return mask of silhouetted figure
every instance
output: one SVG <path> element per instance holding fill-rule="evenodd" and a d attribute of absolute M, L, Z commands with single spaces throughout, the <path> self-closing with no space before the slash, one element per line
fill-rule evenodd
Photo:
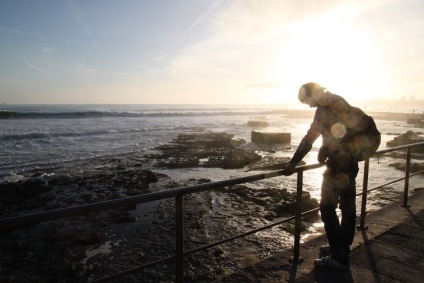
<path fill-rule="evenodd" d="M 326 164 L 326 170 L 323 176 L 321 191 L 320 210 L 329 244 L 328 248 L 322 246 L 321 251 L 326 249 L 332 254 L 314 261 L 315 266 L 329 268 L 341 271 L 348 269 L 350 248 L 355 234 L 356 210 L 356 183 L 355 179 L 358 173 L 358 162 L 367 158 L 376 151 L 380 143 L 380 136 L 373 119 L 358 108 L 350 106 L 343 97 L 331 93 L 314 82 L 303 84 L 299 91 L 299 98 L 301 102 L 317 109 L 311 126 L 301 141 L 296 151 L 288 164 L 284 167 L 286 176 L 293 174 L 296 166 L 311 149 L 314 142 L 321 134 L 322 138 L 322 145 L 319 151 L 318 158 L 319 163 Z M 337 206 L 339 206 L 342 216 L 341 223 L 336 213 Z"/>

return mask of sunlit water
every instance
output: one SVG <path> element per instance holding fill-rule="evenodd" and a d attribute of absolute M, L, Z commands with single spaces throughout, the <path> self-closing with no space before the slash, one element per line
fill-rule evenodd
<path fill-rule="evenodd" d="M 290 132 L 292 137 L 291 145 L 274 145 L 275 153 L 258 152 L 263 155 L 291 156 L 310 125 L 312 118 L 288 118 L 287 108 L 268 106 L 206 106 L 184 105 L 24 105 L 3 105 L 0 113 L 9 113 L 13 119 L 0 119 L 0 182 L 15 181 L 27 178 L 33 170 L 49 172 L 50 168 L 66 168 L 70 170 L 84 170 L 84 166 L 90 166 L 90 158 L 119 155 L 132 153 L 141 155 L 150 151 L 154 151 L 157 146 L 168 143 L 180 133 L 195 131 L 201 129 L 207 131 L 232 133 L 235 138 L 245 139 L 247 147 L 253 146 L 250 141 L 251 129 L 246 125 L 250 116 L 258 114 L 266 116 L 269 126 L 258 130 L 272 132 Z M 225 170 L 217 168 L 186 168 L 175 170 L 156 169 L 174 178 L 182 180 L 192 178 L 207 178 L 216 181 L 258 173 L 242 170 Z M 403 173 L 387 165 L 395 160 L 385 157 L 371 160 L 369 188 L 385 182 L 389 179 L 402 177 Z M 386 142 L 395 137 L 390 133 L 403 133 L 409 130 L 420 131 L 410 127 L 404 122 L 375 120 L 382 134 L 381 149 L 386 147 Z M 321 168 L 304 173 L 304 188 L 315 198 L 319 200 L 320 196 L 319 190 L 324 169 Z M 295 189 L 296 185 L 296 176 L 278 177 L 267 181 L 278 187 Z M 318 139 L 304 161 L 309 164 L 316 163 L 317 152 L 322 140 Z M 362 186 L 363 170 L 361 170 L 357 179 L 358 191 Z M 410 186 L 418 185 L 422 181 L 422 177 L 414 177 Z M 395 190 L 402 190 L 402 183 L 391 185 Z M 77 160 L 79 165 L 75 167 Z"/>

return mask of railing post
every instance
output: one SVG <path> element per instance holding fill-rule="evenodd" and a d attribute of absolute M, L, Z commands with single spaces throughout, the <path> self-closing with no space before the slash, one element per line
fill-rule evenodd
<path fill-rule="evenodd" d="M 176 283 L 183 283 L 184 271 L 184 260 L 183 256 L 184 248 L 184 234 L 183 211 L 183 196 L 182 194 L 175 197 L 175 201 L 176 201 L 175 205 L 176 221 Z"/>
<path fill-rule="evenodd" d="M 403 207 L 408 207 L 408 199 L 409 181 L 410 170 L 411 156 L 411 147 L 408 147 L 407 152 L 406 160 L 405 175 L 404 194 Z"/>
<path fill-rule="evenodd" d="M 368 185 L 369 165 L 369 158 L 367 158 L 366 160 L 365 158 L 364 169 L 363 185 L 363 189 L 362 198 L 361 207 L 360 224 L 358 228 L 361 229 L 366 229 L 365 225 L 366 207 L 367 195 Z"/>
<path fill-rule="evenodd" d="M 295 224 L 294 246 L 294 251 L 293 256 L 291 259 L 291 261 L 296 263 L 301 262 L 304 260 L 299 256 L 300 246 L 300 239 L 301 221 L 302 197 L 303 175 L 303 171 L 299 170 L 297 174 L 297 186 L 296 203 Z"/>

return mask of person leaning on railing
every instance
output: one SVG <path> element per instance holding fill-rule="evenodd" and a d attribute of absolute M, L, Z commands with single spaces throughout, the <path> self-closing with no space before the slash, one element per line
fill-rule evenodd
<path fill-rule="evenodd" d="M 327 268 L 340 271 L 348 270 L 350 246 L 352 244 L 355 232 L 356 208 L 356 177 L 358 173 L 358 161 L 363 160 L 370 154 L 368 150 L 375 152 L 380 144 L 380 136 L 373 119 L 358 108 L 352 106 L 342 97 L 331 93 L 317 83 L 311 82 L 301 86 L 298 97 L 301 102 L 317 109 L 311 126 L 301 141 L 296 151 L 288 164 L 284 166 L 284 175 L 293 175 L 296 166 L 311 149 L 313 144 L 321 134 L 322 138 L 322 146 L 318 152 L 318 162 L 327 166 L 324 174 L 321 189 L 320 212 L 329 244 L 319 249 L 329 255 L 314 261 L 317 268 Z M 339 204 L 342 216 L 341 223 L 336 213 L 336 209 Z M 376 137 L 367 135 L 367 131 L 376 133 Z"/>

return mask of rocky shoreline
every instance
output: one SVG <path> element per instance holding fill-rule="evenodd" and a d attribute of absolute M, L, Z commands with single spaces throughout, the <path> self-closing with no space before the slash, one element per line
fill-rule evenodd
<path fill-rule="evenodd" d="M 148 205 L 140 205 L 47 222 L 10 231 L 0 231 L 0 242 L 2 253 L 0 257 L 0 282 L 85 282 L 138 266 L 151 261 L 175 254 L 175 225 L 174 200 L 155 201 Z M 224 169 L 271 170 L 279 169 L 289 159 L 270 156 L 262 156 L 257 152 L 268 146 L 259 145 L 255 148 L 244 147 L 244 140 L 234 140 L 232 134 L 199 132 L 178 135 L 176 139 L 157 148 L 155 152 L 124 156 L 110 156 L 93 159 L 83 164 L 75 164 L 73 171 L 68 168 L 54 168 L 48 172 L 34 171 L 28 180 L 0 184 L 0 210 L 2 218 L 126 197 L 155 191 L 212 182 L 207 178 L 177 181 L 155 170 L 161 168 L 215 167 Z M 249 185 L 238 185 L 191 195 L 185 196 L 185 251 L 268 224 L 278 219 L 293 215 L 296 195 L 284 188 L 268 185 L 260 187 Z M 272 228 L 272 232 L 253 235 L 201 252 L 189 255 L 186 259 L 185 278 L 187 282 L 206 282 L 215 280 L 238 268 L 255 262 L 272 254 L 289 248 L 292 244 L 292 223 Z M 135 282 L 173 282 L 174 264 L 166 264 L 151 269 L 141 270 L 124 276 L 116 281 Z M 304 191 L 303 196 L 303 211 L 317 207 L 318 201 Z M 303 230 L 307 229 L 309 219 L 305 219 Z"/>
<path fill-rule="evenodd" d="M 14 230 L 1 232 L 1 265 L 0 278 L 2 282 L 85 282 L 124 270 L 174 253 L 174 200 L 163 200 L 152 204 L 128 207 L 43 223 Z M 69 168 L 57 168 L 47 172 L 32 172 L 30 177 L 23 181 L 0 184 L 0 211 L 3 218 L 114 199 L 152 192 L 157 188 L 168 189 L 210 182 L 209 179 L 190 179 L 181 183 L 157 172 L 153 168 L 181 168 L 194 167 L 243 168 L 248 166 L 249 170 L 262 170 L 281 167 L 286 159 L 276 158 L 263 159 L 254 149 L 241 147 L 245 141 L 234 140 L 232 134 L 199 132 L 191 134 L 182 134 L 169 143 L 158 147 L 156 152 L 134 156 L 111 156 L 90 160 L 90 166 L 83 164 L 73 166 L 80 169 L 69 172 Z M 225 192 L 218 190 L 185 196 L 185 249 L 191 249 L 270 222 L 274 219 L 293 213 L 294 195 L 286 190 L 271 188 L 259 189 L 247 186 L 224 187 Z M 218 278 L 238 267 L 243 258 L 249 258 L 250 254 L 263 257 L 274 250 L 281 250 L 281 246 L 258 240 L 256 235 L 188 256 L 186 276 L 188 281 L 199 282 Z M 164 266 L 126 276 L 130 279 L 146 282 L 172 281 L 174 264 Z M 317 202 L 304 192 L 305 208 L 316 207 Z M 282 231 L 287 239 L 291 237 L 289 233 Z M 286 230 L 291 231 L 291 226 L 287 225 Z"/>

